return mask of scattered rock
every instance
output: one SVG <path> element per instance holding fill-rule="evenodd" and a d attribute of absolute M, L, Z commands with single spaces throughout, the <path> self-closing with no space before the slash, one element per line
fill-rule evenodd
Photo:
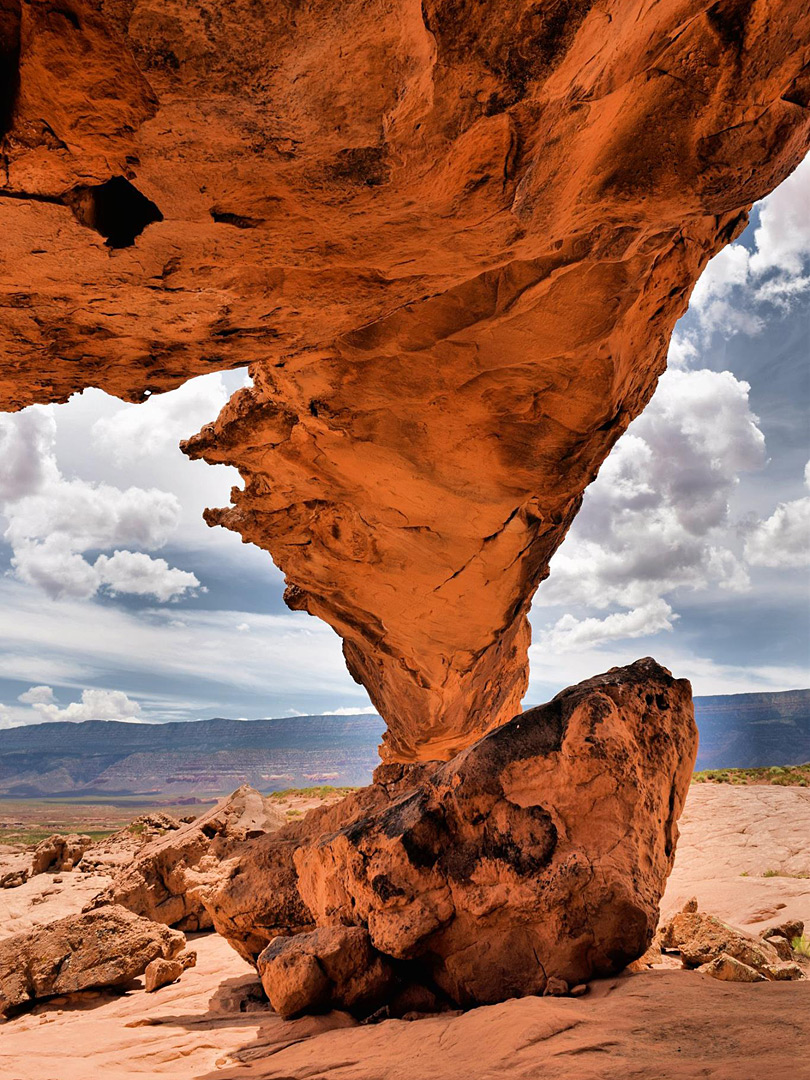
<path fill-rule="evenodd" d="M 99 910 L 65 918 L 38 928 L 30 933 L 17 935 L 0 941 L 0 1014 L 37 999 L 98 987 L 120 986 L 143 974 L 148 964 L 156 958 L 173 959 L 185 946 L 184 934 L 142 918 L 119 906 L 109 905 Z"/>
<path fill-rule="evenodd" d="M 196 951 L 190 950 L 182 953 L 176 958 L 182 965 L 184 970 L 195 967 L 197 962 L 197 955 Z"/>
<path fill-rule="evenodd" d="M 802 966 L 793 961 L 773 965 L 767 965 L 763 970 L 766 977 L 774 981 L 792 981 L 806 978 L 806 973 Z"/>
<path fill-rule="evenodd" d="M 750 983 L 767 981 L 765 976 L 749 965 L 724 952 L 711 961 L 700 966 L 697 971 L 722 981 L 742 982 Z"/>
<path fill-rule="evenodd" d="M 276 938 L 258 957 L 258 968 L 264 989 L 272 1006 L 282 1017 L 289 1018 L 305 1012 L 317 1012 L 339 1007 L 358 1015 L 367 1015 L 378 1008 L 392 984 L 392 972 L 389 964 L 372 948 L 368 932 L 360 927 L 326 927 L 287 938 Z"/>
<path fill-rule="evenodd" d="M 188 931 L 211 928 L 212 920 L 202 903 L 200 892 L 221 874 L 221 863 L 245 841 L 279 829 L 287 820 L 274 804 L 248 785 L 243 786 L 193 822 L 174 828 L 147 844 L 140 852 L 132 864 L 117 876 L 110 887 L 92 902 L 92 908 L 107 903 L 120 904 L 145 917 Z"/>
<path fill-rule="evenodd" d="M 185 968 L 180 959 L 171 959 L 157 958 L 148 964 L 145 970 L 145 990 L 149 993 L 154 992 L 158 989 L 175 981 L 181 976 Z"/>
<path fill-rule="evenodd" d="M 677 915 L 665 936 L 665 942 L 678 948 L 684 967 L 696 968 L 707 963 L 725 953 L 758 970 L 770 963 L 778 962 L 779 958 L 775 950 L 765 942 L 726 925 L 712 915 L 701 914 Z"/>
<path fill-rule="evenodd" d="M 552 976 L 547 981 L 543 992 L 543 996 L 550 996 L 557 997 L 568 996 L 569 992 L 569 985 L 565 980 Z"/>
<path fill-rule="evenodd" d="M 748 978 L 744 969 L 750 969 L 764 978 L 781 980 L 804 977 L 799 965 L 791 965 L 781 962 L 791 957 L 785 955 L 784 945 L 777 947 L 765 938 L 753 936 L 726 924 L 714 916 L 690 908 L 679 913 L 660 931 L 662 946 L 679 951 L 683 967 L 696 968 L 705 973 L 729 981 L 758 981 Z M 729 958 L 743 967 L 728 966 Z"/>
<path fill-rule="evenodd" d="M 580 984 L 571 988 L 569 996 L 574 998 L 583 997 L 589 992 L 590 988 L 588 984 Z"/>
<path fill-rule="evenodd" d="M 801 937 L 804 931 L 804 922 L 800 920 L 790 920 L 774 926 L 769 927 L 761 931 L 759 936 L 765 940 L 775 937 L 781 937 L 789 943 L 793 941 L 795 937 Z"/>
<path fill-rule="evenodd" d="M 81 860 L 85 851 L 92 845 L 92 837 L 82 834 L 72 834 L 66 835 L 55 834 L 43 840 L 37 845 L 33 854 L 31 876 L 35 876 L 47 872 L 54 873 L 71 871 Z"/>
<path fill-rule="evenodd" d="M 790 961 L 793 957 L 793 951 L 789 942 L 785 937 L 775 935 L 763 938 L 767 944 L 771 945 L 782 961 Z"/>
<path fill-rule="evenodd" d="M 17 888 L 26 883 L 29 876 L 28 871 L 24 869 L 8 871 L 0 877 L 0 888 L 5 889 Z"/>

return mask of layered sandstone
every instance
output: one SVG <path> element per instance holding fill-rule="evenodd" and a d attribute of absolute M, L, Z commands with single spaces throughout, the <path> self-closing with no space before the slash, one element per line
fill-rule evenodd
<path fill-rule="evenodd" d="M 286 1015 L 331 1004 L 355 1010 L 361 1001 L 377 1002 L 387 973 L 394 971 L 398 990 L 413 985 L 451 1004 L 467 1006 L 543 992 L 550 980 L 563 980 L 570 986 L 622 969 L 648 948 L 658 921 L 658 907 L 674 857 L 678 820 L 689 785 L 698 742 L 689 685 L 647 658 L 586 681 L 497 728 L 447 763 L 401 770 L 401 777 L 386 785 L 385 765 L 378 784 L 240 851 L 223 870 L 219 888 L 202 895 L 217 928 L 245 956 L 257 962 L 268 995 Z M 323 940 L 311 927 L 357 927 L 342 956 L 335 934 Z M 369 944 L 380 964 L 354 962 Z M 376 976 L 367 987 L 362 973 L 374 969 Z"/>
<path fill-rule="evenodd" d="M 741 230 L 750 204 L 773 188 L 804 155 L 810 135 L 810 9 L 798 0 L 554 0 L 480 4 L 459 0 L 276 4 L 141 0 L 5 0 L 0 9 L 2 171 L 0 175 L 2 408 L 61 399 L 89 384 L 134 401 L 205 371 L 250 364 L 253 380 L 188 447 L 189 454 L 240 467 L 246 487 L 210 518 L 269 550 L 289 579 L 288 603 L 326 619 L 343 637 L 347 663 L 389 723 L 384 756 L 390 760 L 445 759 L 518 711 L 526 685 L 529 603 L 603 458 L 653 392 L 675 323 L 706 260 Z"/>

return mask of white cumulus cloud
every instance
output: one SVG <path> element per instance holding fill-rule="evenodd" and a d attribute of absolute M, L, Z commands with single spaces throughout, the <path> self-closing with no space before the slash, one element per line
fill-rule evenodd
<path fill-rule="evenodd" d="M 99 555 L 93 568 L 98 575 L 100 583 L 107 588 L 112 595 L 121 594 L 150 595 L 162 602 L 166 602 L 200 586 L 200 582 L 193 573 L 170 567 L 166 560 L 153 558 L 144 553 L 116 550 L 112 556 Z"/>
<path fill-rule="evenodd" d="M 678 617 L 665 600 L 659 599 L 627 612 L 616 612 L 602 619 L 592 618 L 578 619 L 570 613 L 560 618 L 555 625 L 541 635 L 540 645 L 557 652 L 565 652 L 587 648 L 607 642 L 649 636 L 664 630 L 671 630 L 673 622 Z"/>
<path fill-rule="evenodd" d="M 808 156 L 785 181 L 759 204 L 759 224 L 753 235 L 753 251 L 739 241 L 724 248 L 708 264 L 696 285 L 691 296 L 690 309 L 696 317 L 703 335 L 719 332 L 727 337 L 737 333 L 759 334 L 765 326 L 768 303 L 786 309 L 802 294 L 810 290 L 810 276 L 805 272 L 810 255 L 810 156 Z"/>
<path fill-rule="evenodd" d="M 55 702 L 55 697 L 52 687 L 45 685 L 31 686 L 27 691 L 19 695 L 17 700 L 24 704 L 35 705 L 40 705 L 51 704 Z"/>
<path fill-rule="evenodd" d="M 603 610 L 618 606 L 624 609 L 661 612 L 660 599 L 679 587 L 699 589 L 714 585 L 737 590 L 746 588 L 748 580 L 744 565 L 729 546 L 730 502 L 741 471 L 757 469 L 764 464 L 764 439 L 748 403 L 748 385 L 727 372 L 674 370 L 665 373 L 647 410 L 630 427 L 602 467 L 567 538 L 552 561 L 550 577 L 537 596 L 539 605 L 578 605 Z M 612 630 L 632 625 L 627 621 L 612 624 Z"/>
<path fill-rule="evenodd" d="M 753 526 L 745 542 L 745 555 L 749 563 L 756 566 L 779 568 L 800 567 L 810 565 L 810 495 L 799 499 L 780 503 L 769 518 Z M 805 469 L 805 484 L 810 488 L 810 461 Z"/>
<path fill-rule="evenodd" d="M 12 415 L 0 415 L 0 508 L 6 520 L 4 538 L 12 549 L 11 564 L 19 580 L 38 588 L 52 598 L 90 598 L 105 586 L 113 593 L 152 595 L 163 601 L 182 595 L 200 585 L 194 574 L 169 567 L 166 561 L 128 550 L 129 546 L 153 551 L 163 546 L 177 529 L 182 511 L 176 495 L 156 488 L 145 489 L 133 486 L 122 489 L 110 484 L 63 476 L 58 465 L 55 450 L 57 431 L 52 407 L 34 407 Z M 85 553 L 115 549 L 113 556 L 100 555 L 91 563 Z"/>
<path fill-rule="evenodd" d="M 160 456 L 177 447 L 178 443 L 215 418 L 230 396 L 221 375 L 217 373 L 206 377 L 191 380 L 170 393 L 152 396 L 144 403 L 123 405 L 111 415 L 100 418 L 91 427 L 91 438 L 96 448 L 107 454 L 119 465 L 138 459 Z"/>
<path fill-rule="evenodd" d="M 751 258 L 751 269 L 756 274 L 761 274 L 774 270 L 791 275 L 800 275 L 810 252 L 810 156 L 808 156 L 774 192 L 763 200 L 760 210 L 760 223 L 754 234 L 756 250 Z"/>
<path fill-rule="evenodd" d="M 97 689 L 83 689 L 80 702 L 72 702 L 62 709 L 57 704 L 35 704 L 34 708 L 38 711 L 43 720 L 56 721 L 80 722 L 90 720 L 132 720 L 141 716 L 141 706 L 121 691 Z"/>

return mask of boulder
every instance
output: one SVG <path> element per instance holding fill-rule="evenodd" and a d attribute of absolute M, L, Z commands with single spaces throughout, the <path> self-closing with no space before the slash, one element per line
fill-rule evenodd
<path fill-rule="evenodd" d="M 765 976 L 751 966 L 722 951 L 716 958 L 698 967 L 699 972 L 721 981 L 742 982 L 746 983 L 763 982 L 767 981 Z"/>
<path fill-rule="evenodd" d="M 396 965 L 398 980 L 422 982 L 450 1002 L 464 1006 L 543 992 L 551 976 L 576 986 L 596 975 L 617 972 L 646 951 L 657 925 L 659 900 L 674 857 L 677 822 L 689 784 L 697 743 L 689 685 L 647 658 L 582 683 L 501 726 L 446 764 L 382 767 L 373 786 L 242 849 L 206 899 L 218 929 L 246 956 L 264 934 L 284 920 L 298 897 L 297 917 L 323 927 L 357 926 L 367 931 L 374 950 Z M 288 982 L 302 995 L 283 1007 L 299 1010 L 327 991 L 310 960 L 295 960 L 296 974 Z M 340 989 L 329 987 L 329 1002 L 340 1006 Z M 273 868 L 272 889 L 262 875 L 268 866 Z"/>
<path fill-rule="evenodd" d="M 54 834 L 39 843 L 35 849 L 32 860 L 31 877 L 47 872 L 54 873 L 70 871 L 79 864 L 85 852 L 92 844 L 92 837 L 82 834 L 72 834 L 66 835 Z"/>
<path fill-rule="evenodd" d="M 760 937 L 767 940 L 776 937 L 780 937 L 790 943 L 796 938 L 802 936 L 804 931 L 804 922 L 800 920 L 791 920 L 766 928 L 760 932 Z"/>
<path fill-rule="evenodd" d="M 0 888 L 5 889 L 17 888 L 26 883 L 29 876 L 28 871 L 24 869 L 18 869 L 9 871 L 0 877 Z"/>
<path fill-rule="evenodd" d="M 794 961 L 780 963 L 775 965 L 768 965 L 762 970 L 765 976 L 773 981 L 793 981 L 806 978 L 807 974 L 806 970 L 799 964 Z"/>
<path fill-rule="evenodd" d="M 789 941 L 782 936 L 774 935 L 762 939 L 774 949 L 782 961 L 791 961 L 793 958 L 793 951 Z"/>
<path fill-rule="evenodd" d="M 109 905 L 98 910 L 68 917 L 0 942 L 0 1014 L 35 1000 L 92 988 L 123 986 L 142 974 L 151 961 L 160 958 L 171 961 L 185 947 L 185 936 L 181 933 L 140 917 L 119 906 Z"/>
<path fill-rule="evenodd" d="M 211 928 L 212 921 L 200 898 L 201 890 L 216 878 L 221 863 L 243 843 L 279 829 L 287 821 L 276 805 L 248 785 L 244 785 L 215 807 L 190 823 L 171 829 L 143 847 L 133 861 L 93 903 L 93 908 L 108 903 L 120 904 L 147 918 L 189 931 Z"/>
<path fill-rule="evenodd" d="M 195 967 L 197 962 L 197 953 L 193 950 L 188 950 L 180 954 L 177 959 L 182 965 L 184 970 Z"/>
<path fill-rule="evenodd" d="M 326 1011 L 338 1007 L 359 1015 L 368 1015 L 379 1007 L 393 983 L 392 968 L 371 945 L 368 932 L 362 927 L 335 926 L 322 928 L 292 937 L 277 937 L 258 957 L 258 969 L 264 989 L 272 1006 L 282 1017 L 289 1018 L 304 1012 Z"/>

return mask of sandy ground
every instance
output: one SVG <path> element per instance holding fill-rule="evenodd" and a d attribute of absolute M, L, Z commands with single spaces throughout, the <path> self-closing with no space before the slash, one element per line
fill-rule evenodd
<path fill-rule="evenodd" d="M 198 966 L 186 972 L 179 983 L 147 996 L 137 981 L 127 993 L 91 992 L 42 1004 L 0 1026 L 0 1075 L 5 1080 L 84 1080 L 94 1075 L 110 1080 L 142 1076 L 213 1080 L 498 1080 L 802 1080 L 810 1076 L 810 982 L 727 985 L 685 970 L 654 971 L 593 983 L 590 994 L 581 1000 L 526 998 L 461 1014 L 359 1026 L 342 1013 L 284 1023 L 261 1003 L 255 973 L 216 935 L 199 935 L 189 942 L 198 952 Z M 810 790 L 797 788 L 736 788 L 706 785 L 691 788 L 675 868 L 662 908 L 666 913 L 696 894 L 703 909 L 754 930 L 774 918 L 810 918 L 810 878 L 794 876 L 810 872 Z M 61 886 L 46 875 L 17 889 L 0 891 L 0 937 L 77 910 L 106 877 L 65 873 Z"/>

